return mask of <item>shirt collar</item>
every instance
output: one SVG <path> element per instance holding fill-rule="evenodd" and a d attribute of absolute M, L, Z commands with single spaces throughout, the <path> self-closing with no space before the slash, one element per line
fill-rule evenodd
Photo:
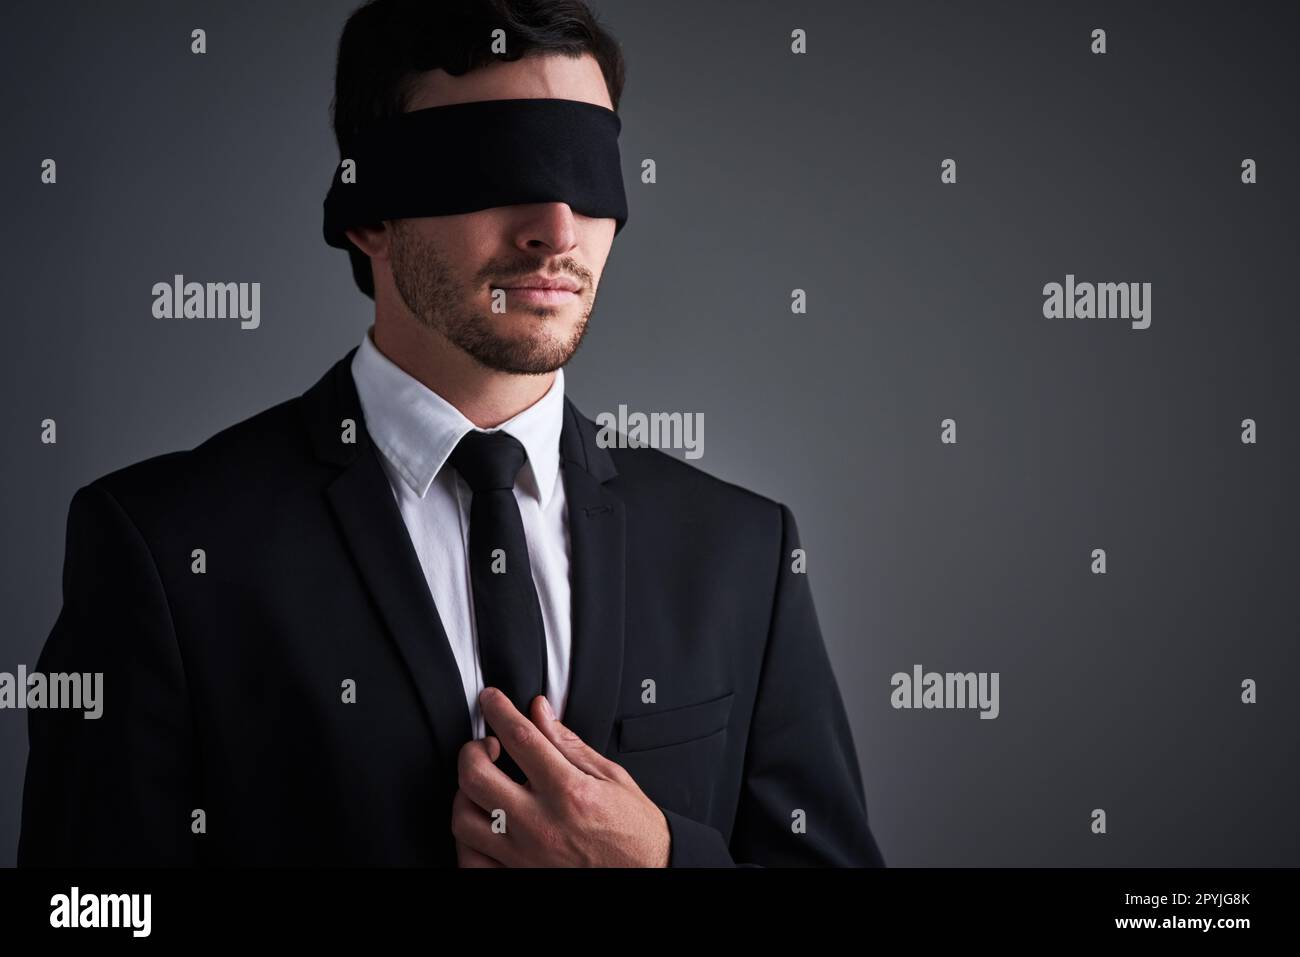
<path fill-rule="evenodd" d="M 398 474 L 421 499 L 463 436 L 477 427 L 453 405 L 393 363 L 374 344 L 368 328 L 350 366 L 370 437 Z M 549 390 L 538 401 L 497 427 L 519 440 L 526 451 L 528 467 L 532 473 L 533 483 L 520 482 L 545 507 L 553 492 L 559 469 L 559 444 L 563 420 L 564 370 L 560 367 Z"/>

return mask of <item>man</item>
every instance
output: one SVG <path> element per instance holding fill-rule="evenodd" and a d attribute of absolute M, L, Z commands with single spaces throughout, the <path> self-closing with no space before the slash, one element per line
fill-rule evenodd
<path fill-rule="evenodd" d="M 352 15 L 340 44 L 334 118 L 342 158 L 326 206 L 326 238 L 350 251 L 356 281 L 375 302 L 374 323 L 358 345 L 302 395 L 232 426 L 194 449 L 142 461 L 79 488 L 69 510 L 63 608 L 37 666 L 44 672 L 103 672 L 103 717 L 32 711 L 20 864 L 458 864 L 464 866 L 880 865 L 848 722 L 824 647 L 788 507 L 714 478 L 655 449 L 611 447 L 563 394 L 563 367 L 583 339 L 612 240 L 626 218 L 615 140 L 623 68 L 618 48 L 579 0 L 415 3 L 375 0 Z"/>

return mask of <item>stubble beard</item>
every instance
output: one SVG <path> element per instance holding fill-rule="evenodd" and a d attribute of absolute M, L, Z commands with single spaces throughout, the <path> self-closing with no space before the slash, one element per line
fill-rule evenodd
<path fill-rule="evenodd" d="M 390 267 L 398 293 L 411 313 L 421 324 L 437 332 L 489 369 L 516 374 L 545 374 L 564 366 L 575 354 L 585 334 L 595 296 L 584 296 L 580 319 L 570 335 L 557 341 L 547 326 L 559 322 L 552 307 L 514 307 L 516 315 L 522 310 L 534 317 L 535 333 L 523 336 L 505 336 L 494 327 L 493 315 L 468 304 L 463 290 L 437 246 L 399 220 L 391 221 Z M 544 271 L 541 266 L 518 262 L 508 276 Z"/>

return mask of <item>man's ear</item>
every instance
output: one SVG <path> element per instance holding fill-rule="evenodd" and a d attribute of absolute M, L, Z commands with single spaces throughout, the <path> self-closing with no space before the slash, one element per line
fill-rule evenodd
<path fill-rule="evenodd" d="M 381 223 L 347 229 L 345 233 L 348 239 L 361 251 L 373 259 L 387 259 L 391 234 L 386 221 Z"/>

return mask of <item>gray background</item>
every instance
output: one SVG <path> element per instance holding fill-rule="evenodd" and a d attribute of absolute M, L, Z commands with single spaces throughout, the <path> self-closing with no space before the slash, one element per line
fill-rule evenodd
<path fill-rule="evenodd" d="M 588 338 L 567 373 L 568 392 L 587 415 L 618 408 L 703 412 L 706 470 L 789 504 L 799 520 L 821 621 L 851 715 L 876 835 L 891 865 L 1300 865 L 1297 813 L 1296 381 L 1296 19 L 1293 5 L 688 2 L 596 2 L 629 58 L 622 144 L 631 215 L 610 256 Z M 4 522 L 0 671 L 32 666 L 58 611 L 66 508 L 74 489 L 110 469 L 197 442 L 226 425 L 302 391 L 359 339 L 374 309 L 353 287 L 344 254 L 322 243 L 319 209 L 338 156 L 327 123 L 337 37 L 353 1 L 39 4 L 7 8 L 3 43 L 5 227 Z M 1002 715 L 891 709 L 889 676 L 917 663 L 938 671 L 1000 671 Z M 1119 320 L 1044 320 L 1041 287 L 1070 273 L 1085 281 L 1152 281 L 1153 326 L 1140 332 Z M 153 320 L 151 286 L 179 272 L 194 280 L 262 283 L 262 322 Z M 14 861 L 25 751 L 25 712 L 0 711 L 0 865 Z M 1107 548 L 1109 574 L 1089 574 L 1091 548 Z M 940 445 L 939 421 L 957 419 L 959 445 Z M 1241 158 L 1258 160 L 1259 185 L 1239 183 Z M 789 54 L 791 28 L 808 30 L 808 55 Z M 1258 420 L 1259 445 L 1240 444 L 1239 421 Z M 940 185 L 939 162 L 957 159 L 959 185 Z M 1239 703 L 1242 678 L 1259 680 L 1259 704 Z M 58 186 L 40 185 L 39 162 L 58 160 Z M 1091 28 L 1107 29 L 1110 53 L 1089 53 Z M 58 445 L 38 442 L 42 418 L 58 420 Z M 639 183 L 641 158 L 658 160 L 658 184 Z M 1108 810 L 1109 834 L 1089 833 L 1092 808 Z M 208 30 L 208 54 L 188 52 L 194 26 Z M 809 314 L 789 313 L 794 287 L 808 290 Z"/>

